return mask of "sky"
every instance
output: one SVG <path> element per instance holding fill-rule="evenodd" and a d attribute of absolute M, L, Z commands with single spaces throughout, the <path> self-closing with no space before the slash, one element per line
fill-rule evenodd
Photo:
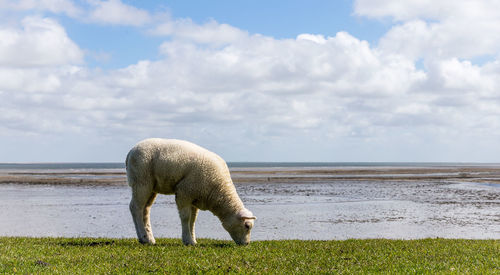
<path fill-rule="evenodd" d="M 185 139 L 214 151 L 228 161 L 428 162 L 500 162 L 500 2 L 495 0 L 388 0 L 234 1 L 20 0 L 14 1 L 0 0 L 0 162 L 122 162 L 130 148 L 140 140 L 151 137 Z"/>

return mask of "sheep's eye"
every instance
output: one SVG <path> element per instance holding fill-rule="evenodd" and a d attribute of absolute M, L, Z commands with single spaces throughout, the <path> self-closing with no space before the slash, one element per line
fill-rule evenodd
<path fill-rule="evenodd" d="M 245 224 L 245 228 L 249 230 L 251 228 L 251 224 L 247 222 Z"/>

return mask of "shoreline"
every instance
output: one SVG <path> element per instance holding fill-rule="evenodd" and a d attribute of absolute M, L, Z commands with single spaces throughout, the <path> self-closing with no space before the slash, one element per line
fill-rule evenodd
<path fill-rule="evenodd" d="M 235 184 L 256 183 L 319 183 L 343 181 L 447 181 L 470 182 L 500 184 L 500 167 L 494 166 L 460 166 L 446 167 L 440 166 L 438 167 L 306 167 L 298 169 L 297 167 L 268 167 L 264 168 L 248 167 L 238 167 L 230 168 L 231 176 Z M 127 185 L 125 169 L 84 169 L 80 170 L 64 169 L 53 170 L 33 169 L 24 169 L 22 170 L 0 170 L 0 184 L 40 184 L 57 185 L 112 186 Z"/>
<path fill-rule="evenodd" d="M 498 237 L 500 233 L 498 229 L 500 200 L 500 184 L 491 184 L 500 177 L 498 170 L 431 169 L 384 169 L 345 170 L 331 169 L 309 169 L 305 172 L 287 169 L 246 169 L 232 169 L 232 176 L 239 196 L 245 204 L 259 219 L 252 236 L 254 240 L 286 238 L 292 239 L 415 238 L 437 237 L 472 238 Z M 35 236 L 114 236 L 131 237 L 135 235 L 128 205 L 132 194 L 127 184 L 124 170 L 104 171 L 45 171 L 13 171 L 11 175 L 3 173 L 4 184 L 0 184 L 0 208 L 4 209 L 0 222 L 4 225 L 0 233 L 5 235 L 16 234 Z M 167 237 L 178 236 L 181 231 L 174 196 L 157 196 L 152 216 L 152 226 L 157 237 Z M 227 239 L 227 232 L 213 229 L 220 228 L 220 221 L 208 211 L 199 211 L 197 232 L 199 237 Z"/>

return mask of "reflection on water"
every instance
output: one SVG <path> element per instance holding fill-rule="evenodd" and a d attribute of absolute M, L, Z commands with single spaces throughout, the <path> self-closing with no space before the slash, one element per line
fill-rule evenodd
<path fill-rule="evenodd" d="M 252 239 L 329 239 L 374 238 L 412 239 L 425 237 L 500 239 L 500 185 L 483 183 L 443 181 L 398 181 L 320 180 L 313 183 L 245 182 L 235 184 L 239 193 L 246 205 L 258 218 L 252 235 Z M 127 185 L 109 186 L 38 185 L 15 184 L 0 184 L 0 236 L 58 236 L 73 237 L 78 236 L 101 237 L 136 237 L 128 207 L 130 191 Z M 159 196 L 152 210 L 153 231 L 156 237 L 180 237 L 181 228 L 173 196 Z M 231 239 L 222 228 L 218 219 L 209 212 L 202 211 L 199 216 L 196 229 L 199 238 Z"/>

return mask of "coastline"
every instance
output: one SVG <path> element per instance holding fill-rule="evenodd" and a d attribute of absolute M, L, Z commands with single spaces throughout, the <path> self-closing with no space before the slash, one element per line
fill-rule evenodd
<path fill-rule="evenodd" d="M 500 167 L 493 166 L 425 167 L 235 167 L 229 168 L 239 196 L 259 219 L 253 235 L 254 240 L 285 239 L 329 239 L 374 238 L 409 239 L 432 238 L 468 238 L 472 239 L 499 238 L 500 232 L 498 228 L 500 204 Z M 4 210 L 0 216 L 0 223 L 4 225 L 0 232 L 0 236 L 119 237 L 129 238 L 135 235 L 128 208 L 131 194 L 124 168 L 103 169 L 87 168 L 65 169 L 0 169 L 0 207 Z M 176 237 L 181 232 L 174 196 L 158 196 L 155 202 L 152 220 L 155 233 L 158 237 Z M 220 221 L 208 211 L 200 211 L 197 231 L 200 237 L 228 239 L 227 232 L 213 229 L 220 228 Z"/>
<path fill-rule="evenodd" d="M 397 167 L 375 166 L 323 167 L 230 167 L 231 176 L 235 184 L 254 183 L 302 183 L 318 183 L 342 181 L 447 181 L 500 184 L 500 166 L 495 165 L 483 166 L 437 166 L 415 167 L 401 166 Z M 0 169 L 0 184 L 18 184 L 85 185 L 92 186 L 97 185 L 112 186 L 127 185 L 125 168 L 105 169 L 87 168 L 83 169 Z"/>

